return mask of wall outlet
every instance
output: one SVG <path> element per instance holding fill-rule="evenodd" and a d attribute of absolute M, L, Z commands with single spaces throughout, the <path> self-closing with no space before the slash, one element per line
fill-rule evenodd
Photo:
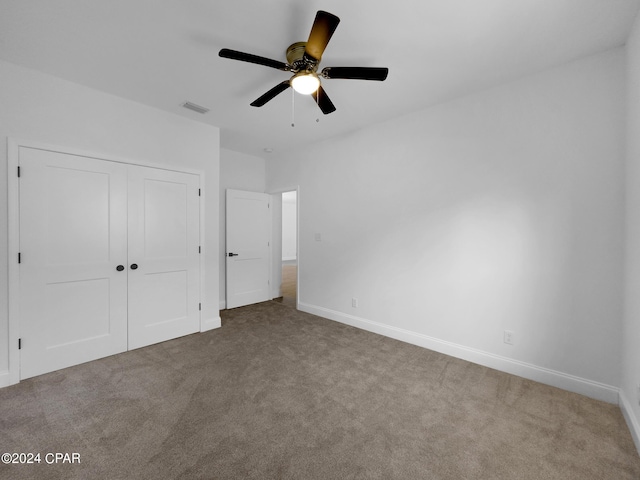
<path fill-rule="evenodd" d="M 506 344 L 513 345 L 514 343 L 514 334 L 512 331 L 506 330 L 504 332 L 504 343 Z"/>
<path fill-rule="evenodd" d="M 315 233 L 314 237 L 315 241 L 320 242 L 321 240 L 321 233 Z"/>
<path fill-rule="evenodd" d="M 352 307 L 354 308 L 358 308 L 358 299 L 356 298 L 352 298 Z"/>

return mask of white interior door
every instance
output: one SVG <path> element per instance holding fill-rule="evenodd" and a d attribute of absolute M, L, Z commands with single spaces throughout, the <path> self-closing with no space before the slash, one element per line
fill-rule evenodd
<path fill-rule="evenodd" d="M 128 323 L 129 349 L 137 348 L 199 331 L 200 320 L 199 305 L 199 177 L 195 175 L 129 165 L 129 261 L 127 267 L 129 275 L 129 319 Z"/>
<path fill-rule="evenodd" d="M 26 378 L 124 351 L 127 347 L 127 269 L 118 270 L 118 265 L 126 266 L 127 257 L 127 169 L 125 165 L 55 152 L 21 147 L 19 154 L 21 173 L 19 188 L 20 202 L 20 308 L 21 324 L 20 377 Z"/>
<path fill-rule="evenodd" d="M 226 195 L 226 305 L 228 309 L 269 300 L 269 256 L 270 224 L 269 201 L 270 196 L 263 193 L 241 191 L 228 189 Z"/>

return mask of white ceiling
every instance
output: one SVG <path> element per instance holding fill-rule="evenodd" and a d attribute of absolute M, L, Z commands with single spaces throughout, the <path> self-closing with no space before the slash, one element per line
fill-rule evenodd
<path fill-rule="evenodd" d="M 220 127 L 222 147 L 267 158 L 264 147 L 279 151 L 294 149 L 446 100 L 624 44 L 639 8 L 640 0 L 323 0 L 47 0 L 0 0 L 0 58 L 148 105 Z M 390 68 L 386 82 L 327 79 L 322 84 L 338 110 L 325 117 L 310 98 L 295 95 L 295 127 L 291 127 L 293 98 L 290 89 L 259 109 L 248 104 L 290 75 L 267 67 L 217 57 L 220 49 L 225 47 L 283 61 L 286 48 L 293 42 L 306 40 L 317 10 L 327 10 L 342 19 L 323 56 L 321 66 L 367 66 Z M 180 107 L 187 100 L 212 109 L 203 116 Z"/>

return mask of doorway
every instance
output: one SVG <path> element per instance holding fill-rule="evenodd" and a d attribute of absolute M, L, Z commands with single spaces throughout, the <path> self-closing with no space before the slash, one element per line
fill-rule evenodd
<path fill-rule="evenodd" d="M 297 247 L 298 243 L 297 238 L 297 213 L 298 209 L 297 202 L 297 191 L 282 192 L 282 238 L 281 259 L 282 281 L 281 285 L 282 303 L 296 308 L 297 303 L 298 252 Z"/>

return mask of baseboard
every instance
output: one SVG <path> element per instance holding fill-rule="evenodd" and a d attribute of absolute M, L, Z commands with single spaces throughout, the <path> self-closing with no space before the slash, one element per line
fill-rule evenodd
<path fill-rule="evenodd" d="M 201 332 L 205 332 L 211 330 L 222 327 L 221 326 L 221 319 L 220 316 L 212 318 L 203 320 L 201 326 Z"/>
<path fill-rule="evenodd" d="M 511 374 L 610 403 L 619 404 L 619 388 L 568 374 L 475 349 L 407 330 L 383 324 L 340 312 L 302 302 L 298 302 L 298 309 L 302 311 L 415 345 Z"/>
<path fill-rule="evenodd" d="M 1 372 L 0 373 L 0 388 L 2 388 L 8 386 L 12 384 L 11 379 L 10 372 L 8 371 L 3 371 Z"/>
<path fill-rule="evenodd" d="M 620 390 L 620 399 L 619 404 L 624 417 L 630 431 L 637 450 L 640 455 L 640 424 L 639 419 L 635 415 L 632 407 L 623 391 L 624 390 Z"/>

